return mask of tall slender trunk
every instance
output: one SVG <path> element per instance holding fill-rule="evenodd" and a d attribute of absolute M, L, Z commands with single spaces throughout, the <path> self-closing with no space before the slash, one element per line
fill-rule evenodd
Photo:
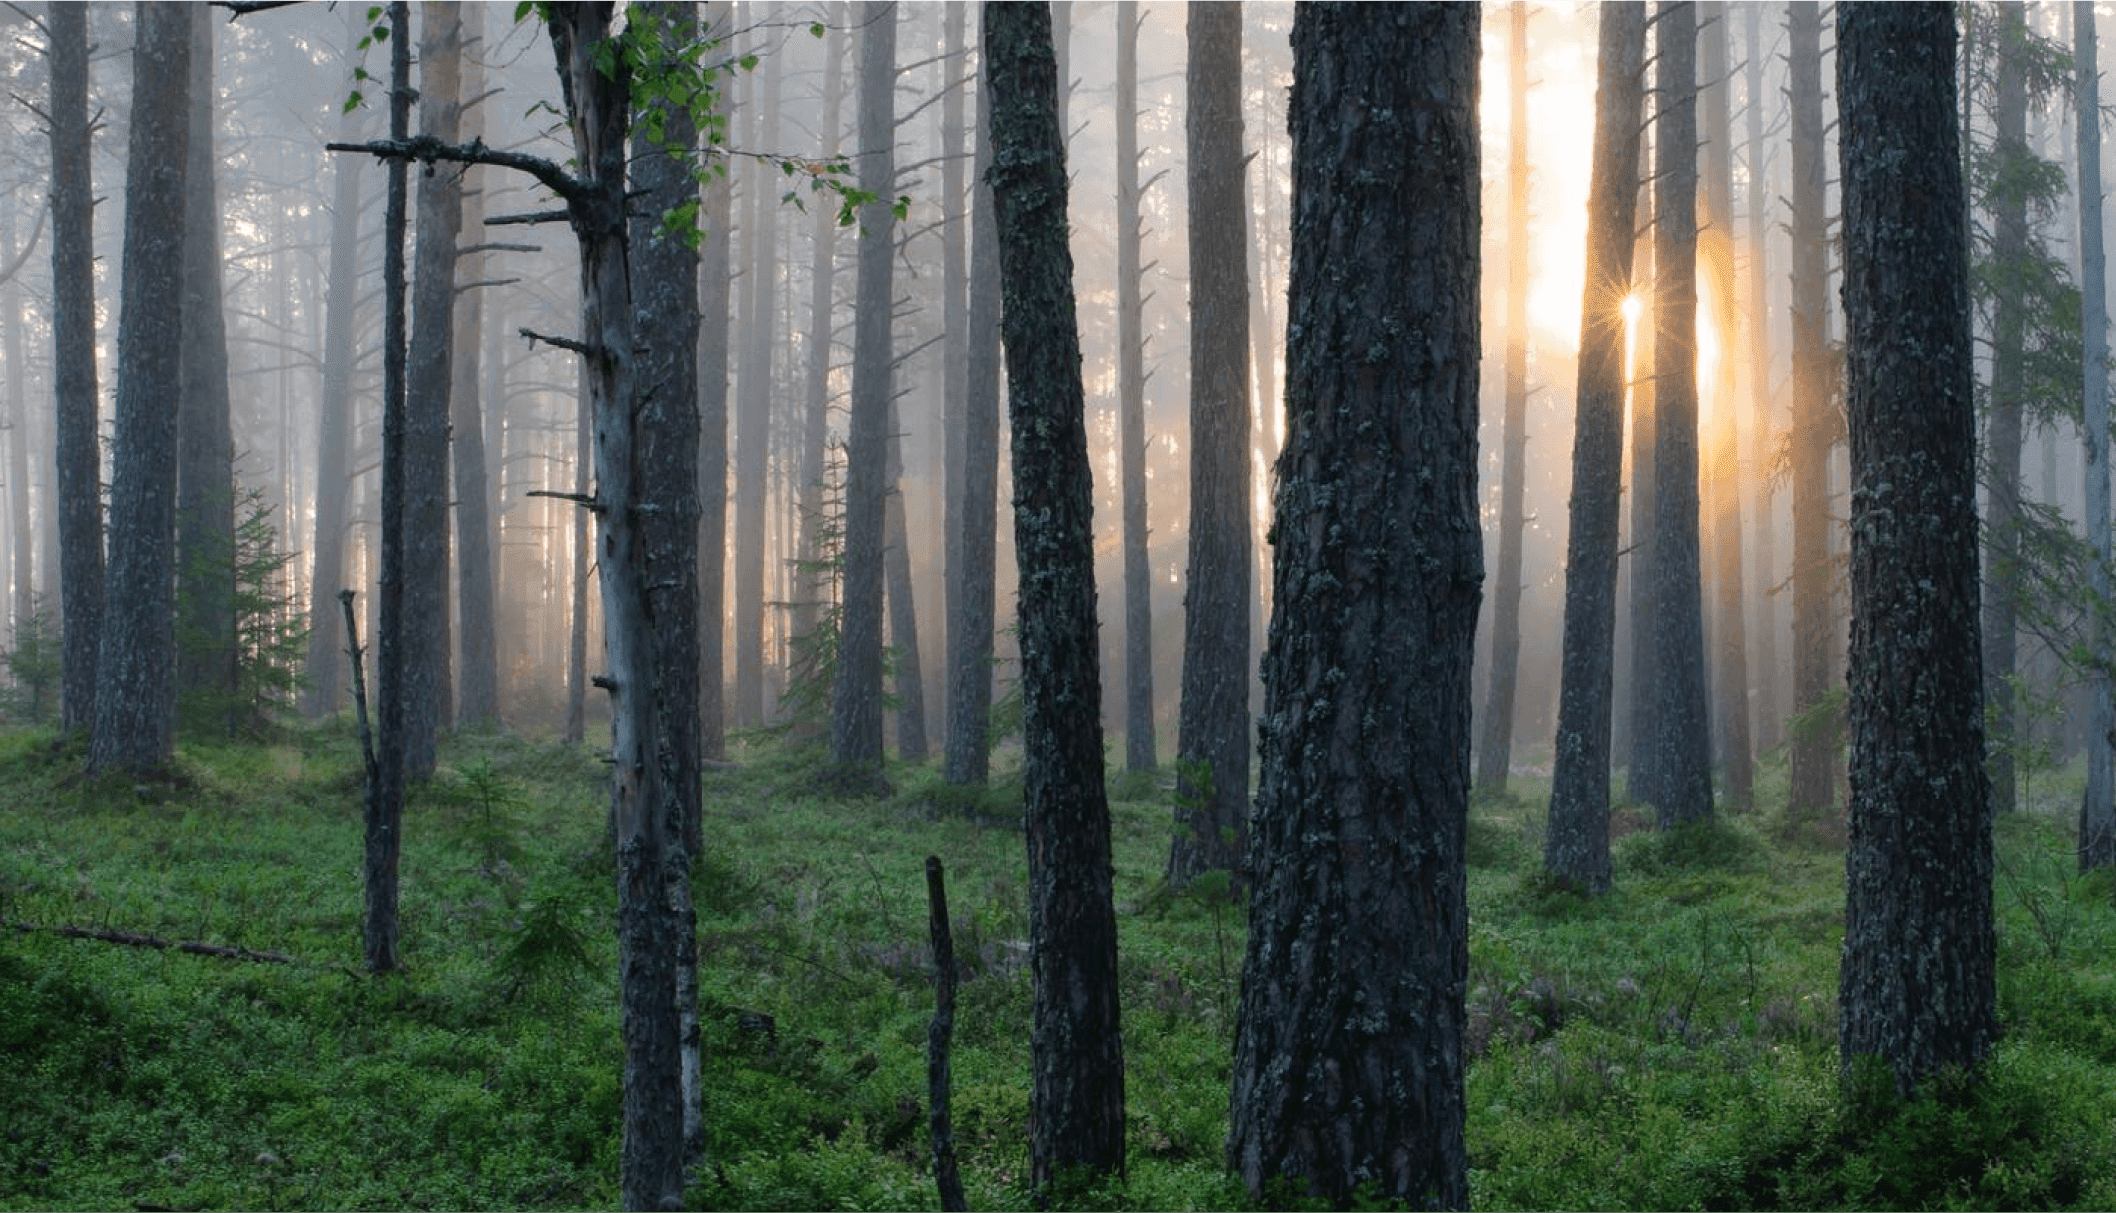
<path fill-rule="evenodd" d="M 2111 599 L 2111 488 L 2108 468 L 2110 415 L 2108 376 L 2104 369 L 2108 347 L 2099 109 L 2098 52 L 2093 4 L 2088 0 L 2074 0 L 2074 54 L 2079 83 L 2076 96 L 2077 182 L 2083 301 L 2084 465 L 2084 509 L 2088 539 L 2095 554 L 2091 577 L 2094 610 L 2090 618 L 2090 647 L 2099 667 L 2090 675 L 2091 703 L 2087 734 L 2088 774 L 2079 826 L 2078 858 L 2082 869 L 2116 866 L 2116 735 L 2116 708 L 2112 708 L 2111 643 L 2107 612 Z"/>
<path fill-rule="evenodd" d="M 1709 252 L 1704 266 L 1713 286 L 1709 301 L 1718 354 L 1710 381 L 1699 380 L 1700 393 L 1711 393 L 1713 421 L 1699 437 L 1708 445 L 1709 487 L 1715 564 L 1711 670 L 1719 753 L 1728 800 L 1734 808 L 1749 808 L 1753 799 L 1753 753 L 1751 748 L 1743 522 L 1750 510 L 1743 503 L 1752 479 L 1743 475 L 1737 414 L 1738 313 L 1734 296 L 1735 244 L 1733 239 L 1727 9 L 1721 7 L 1700 29 L 1700 83 L 1703 196 L 1706 206 L 1701 253 Z"/>
<path fill-rule="evenodd" d="M 923 762 L 927 756 L 924 689 L 909 541 L 902 487 L 901 412 L 893 399 L 890 404 L 886 462 L 884 514 L 884 566 L 897 710 L 897 745 L 900 758 L 906 762 Z"/>
<path fill-rule="evenodd" d="M 1640 184 L 1639 235 L 1633 261 L 1633 281 L 1641 305 L 1630 390 L 1628 549 L 1630 554 L 1627 700 L 1618 751 L 1624 755 L 1627 771 L 1626 794 L 1633 801 L 1659 803 L 1658 756 L 1654 742 L 1660 673 L 1659 651 L 1654 633 L 1656 621 L 1657 479 L 1655 455 L 1659 386 L 1653 373 L 1660 339 L 1655 318 L 1659 277 L 1654 249 L 1653 187 L 1649 181 Z M 1659 98 L 1649 98 L 1648 117 L 1660 107 Z"/>
<path fill-rule="evenodd" d="M 1747 149 L 1746 223 L 1748 340 L 1746 352 L 1750 386 L 1750 450 L 1760 453 L 1776 431 L 1769 312 L 1768 215 L 1771 197 L 1766 169 L 1768 153 L 1763 134 L 1764 58 L 1766 53 L 1761 30 L 1762 3 L 1746 5 L 1746 92 L 1745 130 Z M 1756 608 L 1755 647 L 1759 675 L 1754 685 L 1757 747 L 1767 751 L 1779 746 L 1784 711 L 1778 692 L 1782 682 L 1777 649 L 1779 631 L 1773 491 L 1765 477 L 1756 474 L 1753 559 L 1757 584 L 1766 591 L 1753 599 Z"/>
<path fill-rule="evenodd" d="M 30 489 L 30 435 L 28 411 L 28 371 L 23 346 L 22 296 L 19 287 L 11 281 L 0 287 L 0 344 L 4 344 L 7 387 L 9 505 L 12 539 L 10 546 L 14 594 L 10 643 L 19 645 L 36 612 L 34 553 L 34 521 Z M 16 221 L 14 201 L 8 200 L 6 211 L 10 251 L 27 241 Z"/>
<path fill-rule="evenodd" d="M 1609 835 L 1611 728 L 1625 372 L 1625 323 L 1622 307 L 1631 279 L 1639 172 L 1639 135 L 1646 15 L 1643 0 L 1633 0 L 1601 8 L 1595 148 L 1592 172 L 1569 516 L 1561 689 L 1544 864 L 1552 874 L 1594 893 L 1607 890 L 1610 880 Z"/>
<path fill-rule="evenodd" d="M 214 707 L 214 725 L 233 731 L 236 721 L 229 713 L 236 684 L 233 436 L 230 415 L 227 343 L 221 265 L 215 146 L 214 26 L 218 23 L 206 8 L 194 8 L 191 30 L 188 160 L 182 222 L 185 230 L 184 345 L 178 435 L 178 632 L 177 692 L 180 698 L 202 693 Z"/>
<path fill-rule="evenodd" d="M 734 714 L 737 725 L 754 726 L 764 721 L 764 550 L 768 506 L 766 486 L 773 390 L 774 292 L 778 277 L 775 231 L 781 176 L 771 165 L 755 164 L 746 187 L 745 242 L 747 260 L 743 312 L 745 330 L 737 408 L 734 466 L 735 549 L 733 562 L 735 689 Z M 773 149 L 779 142 L 779 57 L 771 56 L 753 78 L 753 107 L 748 131 L 756 147 Z"/>
<path fill-rule="evenodd" d="M 726 177 L 717 175 L 705 184 L 700 218 L 705 230 L 700 246 L 699 283 L 699 413 L 698 478 L 700 511 L 698 528 L 699 710 L 699 746 L 702 759 L 725 758 L 725 625 L 728 462 L 728 409 L 730 358 L 729 323 L 731 286 L 730 229 L 732 210 L 731 184 Z M 732 6 L 723 0 L 713 0 L 700 15 L 709 38 L 727 38 L 732 22 Z M 699 854 L 702 838 L 686 838 L 687 851 Z"/>
<path fill-rule="evenodd" d="M 1526 438 L 1527 364 L 1526 300 L 1529 256 L 1527 122 L 1527 0 L 1513 0 L 1509 24 L 1510 105 L 1507 230 L 1508 263 L 1506 297 L 1502 479 L 1498 557 L 1491 587 L 1493 607 L 1488 693 L 1479 743 L 1476 785 L 1481 792 L 1505 792 L 1511 753 L 1518 667 L 1522 640 L 1519 613 L 1521 595 Z"/>
<path fill-rule="evenodd" d="M 833 584 L 822 548 L 830 497 L 826 484 L 826 448 L 829 437 L 830 368 L 834 346 L 837 223 L 829 208 L 817 207 L 812 221 L 809 314 L 805 351 L 803 420 L 796 471 L 796 509 L 798 516 L 797 566 L 789 631 L 797 643 L 812 637 Z M 845 44 L 852 35 L 842 28 L 827 34 L 819 150 L 827 156 L 837 155 L 840 146 Z M 849 10 L 835 5 L 825 11 L 826 20 Z M 812 645 L 808 654 L 797 649 L 796 662 L 811 661 Z"/>
<path fill-rule="evenodd" d="M 484 419 L 480 391 L 485 267 L 490 263 L 482 250 L 485 203 L 481 187 L 491 174 L 484 167 L 468 167 L 462 183 L 462 243 L 456 275 L 462 285 L 456 305 L 449 398 L 456 556 L 459 662 L 455 718 L 460 727 L 474 729 L 495 727 L 500 721 L 493 562 L 496 551 Z M 484 9 L 474 4 L 462 7 L 462 45 L 468 49 L 482 46 Z M 483 90 L 483 72 L 475 52 L 462 55 L 461 96 L 474 100 Z M 463 138 L 478 137 L 484 124 L 466 109 L 459 121 Z"/>
<path fill-rule="evenodd" d="M 1155 769 L 1152 580 L 1149 567 L 1145 446 L 1140 203 L 1137 82 L 1138 33 L 1142 21 L 1135 0 L 1120 0 L 1116 7 L 1116 282 L 1118 433 L 1124 574 L 1124 674 L 1126 769 L 1137 772 Z"/>
<path fill-rule="evenodd" d="M 49 131 L 52 154 L 53 345 L 60 556 L 61 627 L 64 638 L 62 674 L 62 727 L 70 732 L 87 730 L 95 718 L 96 647 L 104 602 L 103 515 L 98 441 L 93 260 L 93 192 L 88 151 L 91 137 L 87 106 L 88 52 L 85 5 L 48 4 L 50 74 Z"/>
<path fill-rule="evenodd" d="M 567 662 L 567 700 L 562 736 L 567 743 L 581 743 L 585 737 L 586 688 L 589 676 L 587 668 L 589 594 L 588 587 L 590 573 L 588 523 L 585 510 L 575 508 L 570 512 L 572 557 Z M 592 410 L 585 373 L 576 386 L 576 405 L 572 492 L 577 499 L 587 497 L 591 487 L 591 458 L 593 442 Z"/>
<path fill-rule="evenodd" d="M 1989 764 L 1994 810 L 2002 815 L 2017 807 L 2016 751 L 2022 739 L 2013 680 L 2018 671 L 2018 610 L 2016 586 L 2020 575 L 2025 319 L 2023 290 L 2019 278 L 2002 273 L 1997 278 L 1993 310 L 1990 403 L 1982 448 L 1987 470 L 1982 597 L 1983 675 L 1991 734 Z M 2023 166 L 2031 154 L 2026 144 L 2026 66 L 2016 58 L 2026 34 L 2023 8 L 2001 4 L 1995 121 L 1995 154 L 2002 165 Z M 2000 192 L 1993 208 L 1991 262 L 2000 268 L 2020 265 L 2028 255 L 2028 210 L 2026 192 L 2018 187 Z"/>
<path fill-rule="evenodd" d="M 861 207 L 855 341 L 844 495 L 842 608 L 837 676 L 832 689 L 831 758 L 844 771 L 879 774 L 882 762 L 882 624 L 887 432 L 890 413 L 893 220 L 889 200 L 894 178 L 893 156 L 895 47 L 899 10 L 894 3 L 874 10 L 861 33 L 858 98 L 859 185 L 879 199 Z"/>
<path fill-rule="evenodd" d="M 1806 720 L 1792 738 L 1787 810 L 1796 817 L 1819 818 L 1832 806 L 1835 730 L 1813 717 L 1829 688 L 1829 650 L 1833 627 L 1827 491 L 1831 365 L 1827 345 L 1827 283 L 1819 4 L 1814 0 L 1790 0 L 1788 6 L 1792 176 L 1791 205 L 1792 356 L 1793 382 L 1790 450 L 1792 506 L 1793 714 Z"/>

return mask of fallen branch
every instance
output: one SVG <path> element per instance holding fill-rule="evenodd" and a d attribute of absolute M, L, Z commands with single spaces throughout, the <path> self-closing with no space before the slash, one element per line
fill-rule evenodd
<path fill-rule="evenodd" d="M 175 941 L 136 932 L 59 925 L 52 926 L 21 922 L 10 923 L 15 930 L 26 933 L 45 932 L 65 937 L 96 940 L 131 946 L 175 950 L 192 954 L 263 963 L 288 964 L 305 964 L 296 958 L 277 952 L 259 951 L 236 946 L 215 945 L 196 941 Z"/>

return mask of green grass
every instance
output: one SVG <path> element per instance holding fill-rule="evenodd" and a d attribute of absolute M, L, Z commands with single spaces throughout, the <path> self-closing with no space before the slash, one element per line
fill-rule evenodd
<path fill-rule="evenodd" d="M 0 1207 L 600 1207 L 615 1203 L 620 1091 L 604 769 L 592 751 L 489 735 L 450 741 L 439 779 L 413 796 L 403 853 L 404 975 L 376 981 L 359 972 L 359 771 L 349 731 L 333 724 L 257 748 L 184 747 L 171 785 L 80 778 L 80 755 L 43 733 L 0 733 L 0 921 L 127 931 L 284 954 L 299 964 L 255 963 L 7 928 L 0 943 Z M 2116 1207 L 2116 1017 L 2112 883 L 2074 873 L 2068 822 L 2080 772 L 2042 772 L 1999 835 L 2000 1001 L 2006 1035 L 1983 1081 L 1947 1100 L 1848 1102 L 1837 1079 L 1835 999 L 1843 868 L 1827 829 L 1788 830 L 1768 809 L 1785 795 L 1782 762 L 1759 771 L 1758 812 L 1667 837 L 1620 809 L 1614 892 L 1587 901 L 1538 879 L 1546 782 L 1527 777 L 1472 809 L 1468 1085 L 1473 1200 L 1481 1207 Z M 709 1151 L 689 1198 L 711 1208 L 929 1208 L 924 1051 L 931 996 L 923 858 L 946 862 L 961 984 L 954 1061 L 957 1148 L 973 1208 L 1025 1205 L 1029 1014 L 1025 860 L 1010 772 L 983 794 L 947 787 L 930 768 L 892 768 L 886 797 L 833 796 L 802 754 L 754 741 L 741 768 L 706 775 L 706 856 L 697 872 Z M 1111 780 L 1130 1125 L 1130 1178 L 1084 1198 L 1101 1207 L 1216 1208 L 1244 1203 L 1222 1165 L 1231 1042 L 1243 938 L 1240 910 L 1207 893 L 1170 894 L 1162 884 L 1172 794 L 1165 780 Z"/>

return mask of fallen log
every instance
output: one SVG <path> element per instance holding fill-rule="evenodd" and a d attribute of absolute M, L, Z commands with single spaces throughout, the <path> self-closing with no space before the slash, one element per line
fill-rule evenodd
<path fill-rule="evenodd" d="M 298 959 L 281 953 L 193 941 L 173 940 L 136 932 L 62 925 L 46 925 L 23 922 L 9 924 L 18 932 L 31 933 L 42 931 L 70 938 L 90 939 L 130 946 L 175 950 L 192 954 L 263 963 L 288 964 L 303 964 Z"/>

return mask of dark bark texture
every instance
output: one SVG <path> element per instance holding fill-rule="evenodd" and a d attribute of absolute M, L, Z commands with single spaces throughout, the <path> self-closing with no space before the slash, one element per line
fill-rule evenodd
<path fill-rule="evenodd" d="M 52 2 L 46 6 L 50 49 L 49 133 L 52 152 L 52 317 L 60 555 L 62 656 L 62 727 L 70 732 L 89 729 L 95 717 L 96 650 L 104 599 L 103 515 L 97 423 L 98 402 L 93 271 L 93 192 L 90 171 L 90 126 L 87 106 L 88 48 L 85 5 Z"/>
<path fill-rule="evenodd" d="M 1790 483 L 1792 496 L 1793 712 L 1797 716 L 1814 710 L 1828 692 L 1832 570 L 1828 544 L 1827 464 L 1832 426 L 1829 418 L 1832 368 L 1826 342 L 1827 324 L 1825 198 L 1819 5 L 1815 0 L 1793 0 L 1787 5 L 1792 152 L 1791 230 L 1792 396 Z M 1798 818 L 1820 818 L 1833 804 L 1834 731 L 1810 719 L 1808 727 L 1795 730 L 1791 741 L 1788 811 Z"/>
<path fill-rule="evenodd" d="M 701 220 L 705 230 L 700 244 L 698 376 L 699 432 L 697 482 L 699 488 L 698 565 L 699 677 L 699 748 L 702 759 L 725 758 L 725 656 L 726 525 L 728 488 L 729 303 L 731 294 L 730 227 L 732 203 L 729 179 L 716 175 L 703 186 Z M 731 5 L 721 2 L 706 5 L 702 19 L 710 37 L 726 38 L 731 25 Z M 687 837 L 687 850 L 696 855 L 702 848 L 702 838 Z"/>
<path fill-rule="evenodd" d="M 1086 442 L 1079 339 L 1067 231 L 1068 185 L 1058 115 L 1058 72 L 1047 5 L 987 2 L 982 11 L 994 155 L 989 175 L 997 222 L 1011 429 L 1024 747 L 1022 774 L 1030 891 L 1030 960 L 1034 983 L 1030 1162 L 1032 1188 L 1044 1197 L 1071 1181 L 1125 1171 L 1125 1110 L 1109 815 L 1105 795 L 1092 519 L 1092 472 Z"/>
<path fill-rule="evenodd" d="M 1187 195 L 1190 278 L 1190 523 L 1178 751 L 1177 820 L 1168 863 L 1169 880 L 1178 887 L 1204 871 L 1224 871 L 1239 877 L 1246 843 L 1251 737 L 1249 616 L 1252 596 L 1249 481 L 1249 312 L 1241 91 L 1241 10 L 1232 3 L 1199 3 L 1189 7 L 1186 82 Z"/>
<path fill-rule="evenodd" d="M 462 165 L 435 165 L 419 177 L 406 387 L 404 467 L 404 595 L 406 662 L 388 693 L 402 694 L 405 714 L 405 760 L 408 778 L 422 779 L 433 774 L 449 679 L 448 600 L 448 458 L 458 235 L 462 214 Z M 451 144 L 458 142 L 460 124 L 461 6 L 448 0 L 425 0 L 421 7 L 419 121 L 422 132 Z"/>
<path fill-rule="evenodd" d="M 870 13 L 861 34 L 859 69 L 859 176 L 861 188 L 877 194 L 878 200 L 861 208 L 852 392 L 846 456 L 841 624 L 837 676 L 832 688 L 831 755 L 837 766 L 879 772 L 883 761 L 882 640 L 884 582 L 883 553 L 891 373 L 891 270 L 894 218 L 888 202 L 893 180 L 893 100 L 895 42 L 898 8 L 893 4 Z"/>
<path fill-rule="evenodd" d="M 1663 1 L 1658 10 L 1655 90 L 1659 101 L 1655 132 L 1655 256 L 1657 329 L 1655 351 L 1655 620 L 1653 635 L 1659 662 L 1652 737 L 1657 756 L 1654 803 L 1663 829 L 1711 816 L 1713 800 L 1710 754 L 1710 722 L 1705 672 L 1700 566 L 1696 252 L 1696 5 L 1689 0 Z"/>
<path fill-rule="evenodd" d="M 1545 867 L 1555 876 L 1594 893 L 1607 890 L 1610 880 L 1609 834 L 1612 702 L 1620 492 L 1625 390 L 1623 299 L 1629 294 L 1639 170 L 1639 134 L 1646 13 L 1642 0 L 1605 4 L 1600 11 L 1596 141 L 1590 188 L 1586 283 L 1583 298 L 1568 538 L 1561 688 L 1545 852 Z"/>
<path fill-rule="evenodd" d="M 1530 249 L 1528 199 L 1530 172 L 1528 157 L 1527 0 L 1512 0 L 1508 24 L 1510 116 L 1507 209 L 1507 268 L 1502 435 L 1502 475 L 1497 566 L 1493 574 L 1489 683 L 1477 749 L 1476 786 L 1481 791 L 1504 793 L 1509 772 L 1521 643 L 1520 615 L 1528 381 L 1526 303 Z"/>
<path fill-rule="evenodd" d="M 1302 5 L 1294 22 L 1292 257 L 1286 387 L 1287 439 L 1277 467 L 1273 616 L 1264 667 L 1261 773 L 1250 842 L 1251 921 L 1233 1060 L 1229 1160 L 1257 1199 L 1281 1181 L 1342 1208 L 1357 1198 L 1453 1209 L 1467 1204 L 1463 1030 L 1468 948 L 1464 842 L 1470 778 L 1471 665 L 1483 567 L 1475 481 L 1479 361 L 1478 9 L 1472 4 Z"/>
<path fill-rule="evenodd" d="M 169 220 L 183 211 L 189 112 L 190 14 L 182 3 L 141 3 L 137 9 L 131 130 L 127 155 L 127 197 L 118 339 L 118 373 L 110 507 L 109 582 L 125 589 L 107 601 L 97 655 L 96 707 L 91 736 L 89 769 L 155 770 L 173 759 L 175 675 L 174 576 L 177 392 L 182 351 L 183 225 Z"/>
<path fill-rule="evenodd" d="M 1846 1069 L 1869 1057 L 1887 1065 L 1902 1095 L 1935 1076 L 1977 1068 L 1997 1038 L 1991 794 L 1985 770 L 1974 501 L 1976 444 L 1963 192 L 1956 123 L 1955 21 L 1948 4 L 1866 4 L 1840 7 L 1837 33 L 1844 211 L 1848 397 L 1851 453 L 1850 823 L 1839 1042 Z"/>
<path fill-rule="evenodd" d="M 232 705 L 236 678 L 233 439 L 231 420 L 215 155 L 214 26 L 218 23 L 207 8 L 191 8 L 189 118 L 183 211 L 185 250 L 181 399 L 178 428 L 177 575 L 177 692 L 180 698 L 201 692 L 218 707 Z M 234 718 L 216 713 L 215 723 L 233 729 Z"/>

